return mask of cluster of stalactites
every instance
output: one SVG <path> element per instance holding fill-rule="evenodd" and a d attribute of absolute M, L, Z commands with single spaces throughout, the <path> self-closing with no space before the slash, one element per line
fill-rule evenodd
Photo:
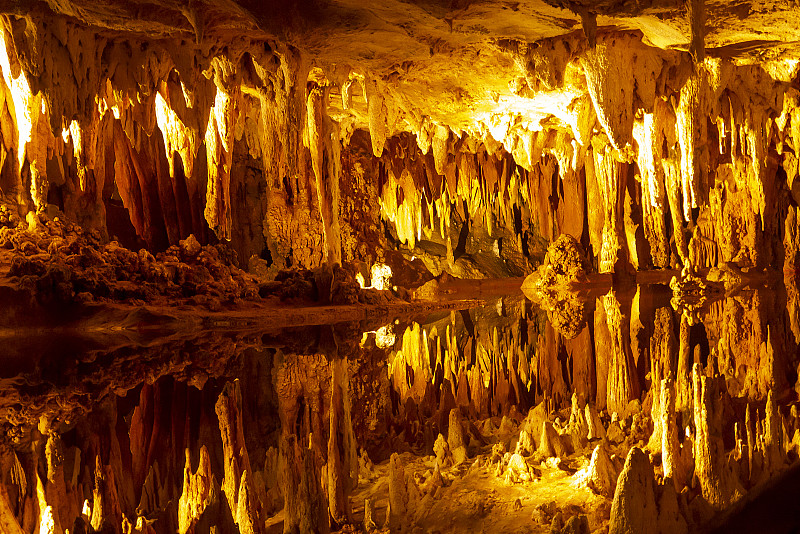
<path fill-rule="evenodd" d="M 367 72 L 311 69 L 298 51 L 286 46 L 243 39 L 222 48 L 203 49 L 187 41 L 166 43 L 111 39 L 61 19 L 46 22 L 3 16 L 1 26 L 0 163 L 13 156 L 13 183 L 2 183 L 22 209 L 46 209 L 49 186 L 66 186 L 65 211 L 82 211 L 80 218 L 102 228 L 105 215 L 101 196 L 113 186 L 104 182 L 112 174 L 136 231 L 146 239 L 149 233 L 147 190 L 158 189 L 156 201 L 168 205 L 181 179 L 208 226 L 223 238 L 232 238 L 231 186 L 234 145 L 242 141 L 249 156 L 261 160 L 269 188 L 280 189 L 284 181 L 299 186 L 298 200 L 318 198 L 326 259 L 340 260 L 339 181 L 342 148 L 356 128 L 369 128 L 373 156 L 386 158 L 400 132 L 413 132 L 419 154 L 432 156 L 432 165 L 393 166 L 380 193 L 384 218 L 394 224 L 400 241 L 412 248 L 435 231 L 448 242 L 451 209 L 461 210 L 461 220 L 478 219 L 492 236 L 496 227 L 513 227 L 514 211 L 530 212 L 542 238 L 553 239 L 563 230 L 547 205 L 555 172 L 562 183 L 580 182 L 574 193 L 586 199 L 585 216 L 593 252 L 602 271 L 645 266 L 629 206 L 639 206 L 652 265 L 696 264 L 701 266 L 737 259 L 761 261 L 759 240 L 732 236 L 713 221 L 737 217 L 744 236 L 767 230 L 775 198 L 775 168 L 782 164 L 790 191 L 798 176 L 800 94 L 788 84 L 796 74 L 797 62 L 777 61 L 761 66 L 738 65 L 718 58 L 698 58 L 646 46 L 636 34 L 606 34 L 589 45 L 572 36 L 541 46 L 504 45 L 499 53 L 510 53 L 521 73 L 508 96 L 498 97 L 496 111 L 480 111 L 471 125 L 452 123 L 417 108 L 399 86 Z M 625 182 L 630 165 L 638 169 L 640 198 L 634 198 Z M 304 175 L 306 148 L 310 156 L 314 184 Z M 734 200 L 721 198 L 720 187 L 735 187 Z M 155 149 L 150 139 L 157 131 L 164 148 Z"/>
<path fill-rule="evenodd" d="M 544 118 L 522 112 L 501 111 L 485 120 L 489 134 L 472 133 L 490 146 L 489 139 L 498 139 L 522 168 L 531 169 L 550 155 L 556 157 L 560 179 L 567 181 L 572 173 L 584 170 L 590 240 L 600 271 L 610 271 L 629 264 L 634 267 L 682 265 L 711 266 L 723 261 L 741 260 L 754 265 L 764 259 L 757 234 L 768 231 L 776 200 L 775 169 L 782 164 L 787 174 L 786 188 L 791 190 L 797 178 L 798 92 L 788 84 L 797 73 L 797 61 L 778 60 L 759 67 L 716 58 L 698 58 L 645 46 L 637 35 L 607 34 L 590 47 L 581 42 L 570 46 L 508 47 L 525 77 L 515 92 L 533 102 L 551 97 L 555 89 L 573 98 L 556 104 Z M 628 211 L 630 203 L 641 208 L 643 236 L 649 246 L 650 263 L 643 258 Z M 634 166 L 641 196 L 633 199 L 625 184 L 629 167 Z M 712 221 L 736 219 L 733 225 L 743 228 L 737 236 Z M 558 139 L 550 151 L 540 149 L 548 136 Z M 720 191 L 728 187 L 728 207 Z M 551 194 L 546 190 L 539 190 L 533 196 Z"/>
<path fill-rule="evenodd" d="M 139 236 L 146 237 L 146 190 L 163 165 L 175 190 L 176 174 L 181 174 L 191 198 L 199 195 L 206 222 L 222 239 L 231 237 L 230 177 L 235 143 L 244 139 L 250 157 L 261 159 L 267 176 L 272 180 L 300 174 L 301 130 L 307 108 L 304 103 L 306 71 L 296 50 L 276 45 L 274 51 L 261 42 L 243 41 L 206 52 L 188 42 L 156 43 L 132 40 L 112 40 L 61 19 L 45 22 L 3 16 L 0 32 L 2 78 L 0 116 L 2 138 L 0 160 L 15 154 L 15 183 L 7 184 L 5 194 L 15 193 L 20 210 L 46 209 L 49 185 L 66 186 L 69 194 L 84 198 L 82 211 L 99 211 L 92 222 L 101 228 L 105 223 L 101 197 L 107 176 L 115 176 L 116 186 Z M 148 141 L 158 131 L 164 148 L 155 151 Z M 74 218 L 87 220 L 84 212 Z M 203 151 L 205 162 L 197 165 Z"/>
<path fill-rule="evenodd" d="M 463 315 L 452 313 L 449 318 L 430 325 L 411 324 L 406 327 L 389 354 L 387 370 L 390 382 L 401 403 L 411 400 L 415 403 L 424 403 L 432 386 L 442 398 L 451 398 L 458 405 L 479 416 L 499 415 L 511 405 L 521 409 L 532 405 L 542 394 L 549 398 L 566 398 L 568 386 L 564 383 L 559 371 L 551 372 L 556 355 L 549 343 L 556 341 L 551 328 L 546 335 L 537 337 L 533 320 L 529 323 L 524 301 L 508 301 L 497 303 L 498 316 L 464 321 Z M 588 395 L 587 385 L 583 383 L 582 372 L 576 370 L 574 387 L 584 395 Z M 581 340 L 568 346 L 570 351 L 589 340 L 589 336 L 581 336 Z M 466 343 L 458 341 L 465 336 Z"/>

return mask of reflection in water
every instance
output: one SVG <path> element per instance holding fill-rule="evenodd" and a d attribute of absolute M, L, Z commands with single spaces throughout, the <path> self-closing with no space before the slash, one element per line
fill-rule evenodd
<path fill-rule="evenodd" d="M 658 525 L 661 532 L 689 532 L 703 525 L 734 525 L 746 520 L 748 509 L 730 506 L 783 472 L 798 455 L 800 427 L 796 406 L 800 302 L 796 282 L 787 279 L 787 291 L 762 288 L 705 292 L 700 306 L 681 306 L 667 285 L 621 288 L 555 299 L 540 307 L 520 294 L 505 296 L 482 307 L 384 323 L 305 327 L 272 332 L 207 332 L 200 337 L 136 340 L 86 352 L 67 350 L 6 370 L 0 378 L 0 524 L 2 532 L 212 532 L 322 532 L 385 524 L 394 530 L 461 532 L 484 528 L 513 531 L 523 523 L 535 531 L 566 528 L 615 529 L 627 524 Z"/>

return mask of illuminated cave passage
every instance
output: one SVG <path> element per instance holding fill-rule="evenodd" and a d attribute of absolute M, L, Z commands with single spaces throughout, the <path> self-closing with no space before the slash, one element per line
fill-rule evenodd
<path fill-rule="evenodd" d="M 559 0 L 488 1 L 228 0 L 31 0 L 0 4 L 0 534 L 431 532 L 585 533 L 796 532 L 800 529 L 800 287 L 800 55 L 796 1 L 751 2 Z"/>

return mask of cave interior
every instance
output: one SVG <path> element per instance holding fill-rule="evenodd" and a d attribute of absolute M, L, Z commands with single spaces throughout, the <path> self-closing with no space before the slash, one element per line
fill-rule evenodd
<path fill-rule="evenodd" d="M 539 533 L 667 534 L 800 531 L 800 73 L 800 3 L 795 0 L 80 0 L 0 0 L 0 534 Z"/>

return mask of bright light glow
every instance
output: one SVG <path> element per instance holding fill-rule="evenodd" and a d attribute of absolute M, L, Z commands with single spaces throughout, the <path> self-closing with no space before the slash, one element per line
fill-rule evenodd
<path fill-rule="evenodd" d="M 69 132 L 72 139 L 73 147 L 73 153 L 76 161 L 80 187 L 81 191 L 86 191 L 86 182 L 87 176 L 84 159 L 81 128 L 79 124 L 76 120 L 72 120 L 69 127 Z"/>
<path fill-rule="evenodd" d="M 185 101 L 188 108 L 193 108 L 193 101 L 191 97 L 191 95 L 183 81 L 181 80 L 180 82 Z"/>
<path fill-rule="evenodd" d="M 376 339 L 376 347 L 383 349 L 393 347 L 396 341 L 396 336 L 392 324 L 389 324 L 379 328 L 375 333 Z"/>
<path fill-rule="evenodd" d="M 73 142 L 74 148 L 74 154 L 76 158 L 80 158 L 80 155 L 82 151 L 82 143 L 81 139 L 82 135 L 80 125 L 76 120 L 72 120 L 69 126 L 68 130 Z"/>
<path fill-rule="evenodd" d="M 39 531 L 37 531 L 41 534 L 50 533 L 55 533 L 55 521 L 53 513 L 53 507 L 48 505 L 45 509 L 41 516 Z"/>
<path fill-rule="evenodd" d="M 12 77 L 12 69 L 9 54 L 6 45 L 7 34 L 3 29 L 0 33 L 0 65 L 5 83 L 10 90 L 13 110 L 15 116 L 18 133 L 18 163 L 21 171 L 25 160 L 27 144 L 32 140 L 33 120 L 33 112 L 39 112 L 39 106 L 35 106 L 34 98 L 28 81 L 24 73 L 21 69 L 18 77 Z"/>
<path fill-rule="evenodd" d="M 392 272 L 391 267 L 385 264 L 377 263 L 372 266 L 371 273 L 371 280 L 373 288 L 381 290 L 387 290 L 391 288 Z"/>
<path fill-rule="evenodd" d="M 90 522 L 91 517 L 92 513 L 91 506 L 88 500 L 89 499 L 84 500 L 84 501 L 81 514 L 85 521 Z"/>
<path fill-rule="evenodd" d="M 396 341 L 396 336 L 394 332 L 394 325 L 390 323 L 390 324 L 381 327 L 376 331 L 368 331 L 363 333 L 360 343 L 360 347 L 364 347 L 368 340 L 370 335 L 375 335 L 375 343 L 378 348 L 385 349 L 393 347 Z"/>
<path fill-rule="evenodd" d="M 156 120 L 163 138 L 168 161 L 170 176 L 174 176 L 174 162 L 173 155 L 176 151 L 181 157 L 186 177 L 190 177 L 193 170 L 193 162 L 196 155 L 197 137 L 195 131 L 187 127 L 170 107 L 160 92 L 156 92 L 155 103 Z"/>
<path fill-rule="evenodd" d="M 554 116 L 566 123 L 572 125 L 577 123 L 577 111 L 571 108 L 571 104 L 583 94 L 579 90 L 567 89 L 538 93 L 533 98 L 529 98 L 513 95 L 501 95 L 493 109 L 481 115 L 476 116 L 476 120 L 483 123 L 496 141 L 503 142 L 508 134 L 519 128 L 534 132 L 542 130 L 541 121 L 549 117 Z"/>
<path fill-rule="evenodd" d="M 356 274 L 356 280 L 359 284 L 360 288 L 362 288 L 362 289 L 366 287 L 366 283 L 364 277 L 360 272 Z"/>

